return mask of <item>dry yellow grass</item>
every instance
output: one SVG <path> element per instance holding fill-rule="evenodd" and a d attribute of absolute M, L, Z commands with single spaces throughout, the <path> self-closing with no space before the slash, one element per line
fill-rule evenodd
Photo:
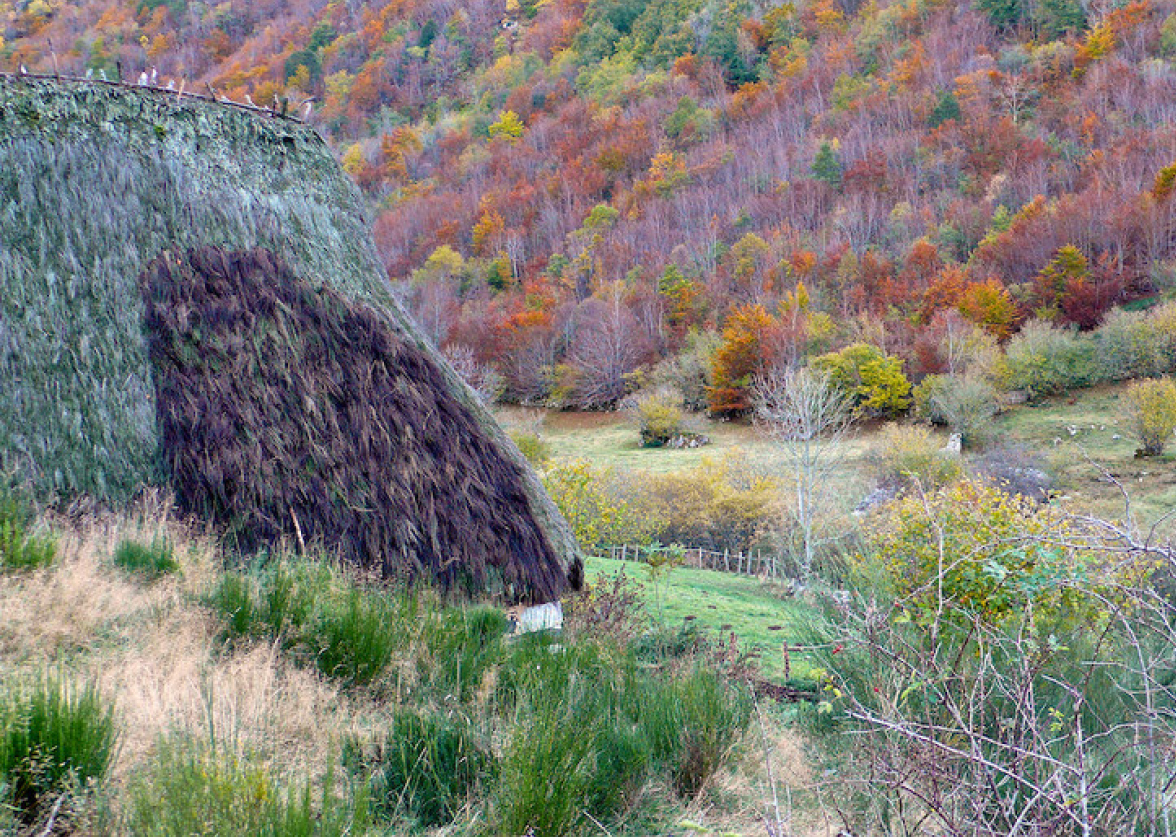
<path fill-rule="evenodd" d="M 715 779 L 715 795 L 726 803 L 721 806 L 708 806 L 708 794 L 703 794 L 692 810 L 694 821 L 715 833 L 748 836 L 778 833 L 792 837 L 835 837 L 842 825 L 822 804 L 823 784 L 812 769 L 804 751 L 812 745 L 797 731 L 789 727 L 761 700 L 759 720 L 754 716 L 746 738 L 742 743 L 741 757 Z M 766 827 L 769 822 L 780 831 L 770 832 Z M 732 804 L 732 800 L 743 800 L 743 805 Z"/>
<path fill-rule="evenodd" d="M 261 644 L 224 654 L 216 639 L 216 621 L 199 603 L 217 575 L 219 559 L 213 544 L 167 519 L 154 501 L 129 515 L 92 515 L 70 522 L 60 518 L 51 522 L 60 537 L 58 559 L 52 567 L 25 575 L 0 575 L 0 672 L 15 675 L 59 666 L 76 678 L 93 681 L 116 707 L 121 742 L 112 777 L 116 789 L 142 765 L 163 736 L 175 733 L 195 736 L 268 765 L 276 774 L 321 775 L 343 734 L 359 724 L 361 710 L 315 673 L 284 662 L 278 650 Z M 147 541 L 166 535 L 174 545 L 181 572 L 149 585 L 118 572 L 110 560 L 117 543 L 126 538 Z"/>

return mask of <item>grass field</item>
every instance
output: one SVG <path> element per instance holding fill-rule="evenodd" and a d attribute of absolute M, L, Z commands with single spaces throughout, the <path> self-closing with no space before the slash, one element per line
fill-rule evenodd
<path fill-rule="evenodd" d="M 1124 514 L 1124 499 L 1119 488 L 1105 478 L 1104 473 L 1114 476 L 1131 498 L 1132 512 L 1138 524 L 1148 526 L 1176 507 L 1176 444 L 1162 457 L 1136 459 L 1134 455 L 1138 442 L 1131 437 L 1121 413 L 1120 399 L 1125 385 L 1108 385 L 1075 392 L 1011 410 L 998 420 L 999 433 L 1004 438 L 1021 443 L 1031 456 L 1039 459 L 1054 477 L 1063 502 L 1069 509 L 1111 519 L 1121 519 Z M 1167 535 L 1175 531 L 1167 526 Z"/>
<path fill-rule="evenodd" d="M 1176 507 L 1176 443 L 1162 458 L 1134 459 L 1138 442 L 1132 438 L 1122 418 L 1120 400 L 1125 384 L 1099 386 L 1012 408 L 997 419 L 997 440 L 1022 446 L 1026 464 L 1037 464 L 1054 478 L 1058 495 L 1070 510 L 1119 520 L 1124 514 L 1122 491 L 1104 477 L 1104 470 L 1118 480 L 1131 497 L 1132 513 L 1139 525 L 1149 525 Z M 720 456 L 739 449 L 760 467 L 779 472 L 788 466 L 775 443 L 753 424 L 695 419 L 697 430 L 710 436 L 711 445 L 691 450 L 670 450 L 640 447 L 634 425 L 623 414 L 527 411 L 506 409 L 499 417 L 508 427 L 526 426 L 541 437 L 555 459 L 585 459 L 596 467 L 656 474 L 692 468 L 704 458 Z M 878 425 L 864 425 L 844 447 L 837 492 L 851 508 L 870 488 L 870 462 L 878 448 Z"/>
<path fill-rule="evenodd" d="M 764 674 L 770 677 L 783 676 L 783 646 L 785 641 L 793 641 L 796 625 L 810 614 L 809 606 L 788 596 L 780 584 L 747 576 L 681 567 L 672 570 L 667 576 L 661 594 L 655 590 L 645 564 L 593 557 L 588 559 L 586 570 L 589 579 L 625 572 L 627 576 L 643 585 L 643 596 L 651 615 L 673 629 L 690 621 L 725 639 L 734 632 L 741 648 L 756 651 Z"/>

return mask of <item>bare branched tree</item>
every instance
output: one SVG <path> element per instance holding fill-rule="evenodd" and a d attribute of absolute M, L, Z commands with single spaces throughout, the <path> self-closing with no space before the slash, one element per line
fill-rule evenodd
<path fill-rule="evenodd" d="M 795 516 L 801 539 L 800 571 L 803 581 L 810 578 L 816 548 L 821 544 L 818 528 L 823 505 L 828 499 L 829 478 L 840 463 L 844 443 L 852 432 L 856 415 L 852 395 L 833 383 L 826 373 L 804 368 L 775 367 L 757 379 L 753 386 L 753 399 L 756 420 L 780 442 L 787 456 L 796 488 Z"/>
<path fill-rule="evenodd" d="M 619 286 L 615 286 L 607 300 L 592 299 L 584 301 L 577 310 L 573 322 L 574 330 L 566 361 L 572 372 L 569 396 L 573 405 L 582 409 L 597 409 L 614 405 L 627 393 L 626 375 L 634 371 L 648 355 L 649 343 L 632 313 L 624 306 Z"/>

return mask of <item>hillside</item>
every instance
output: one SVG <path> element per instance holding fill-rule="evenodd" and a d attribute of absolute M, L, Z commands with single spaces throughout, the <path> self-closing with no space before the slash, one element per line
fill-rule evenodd
<path fill-rule="evenodd" d="M 1170 1 L 1108 4 L 959 2 L 785 3 L 593 0 L 449 4 L 428 0 L 343 4 L 289 2 L 207 5 L 176 0 L 99 0 L 78 4 L 39 0 L 0 7 L 0 64 L 42 71 L 148 74 L 261 104 L 314 97 L 312 117 L 376 209 L 376 241 L 389 277 L 403 286 L 428 335 L 453 353 L 499 369 L 512 399 L 601 407 L 625 392 L 624 373 L 679 351 L 690 328 L 717 331 L 740 304 L 762 303 L 786 354 L 818 351 L 863 338 L 902 358 L 915 376 L 946 364 L 936 344 L 951 311 L 1004 337 L 1032 312 L 1088 328 L 1113 304 L 1162 292 L 1172 283 L 1171 192 L 1176 21 Z M 778 306 L 802 281 L 820 321 Z"/>

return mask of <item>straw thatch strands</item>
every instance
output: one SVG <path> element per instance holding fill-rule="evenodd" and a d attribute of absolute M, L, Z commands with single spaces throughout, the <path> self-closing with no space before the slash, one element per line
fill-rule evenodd
<path fill-rule="evenodd" d="M 247 551 L 285 539 L 322 541 L 350 561 L 395 576 L 432 578 L 445 588 L 501 591 L 507 598 L 546 602 L 558 597 L 568 584 L 566 571 L 529 510 L 521 465 L 501 453 L 484 430 L 449 392 L 435 359 L 397 334 L 386 317 L 364 303 L 352 303 L 328 288 L 313 289 L 268 251 L 229 252 L 208 247 L 156 259 L 143 277 L 150 356 L 155 377 L 157 413 L 165 465 L 181 508 L 221 523 Z"/>

